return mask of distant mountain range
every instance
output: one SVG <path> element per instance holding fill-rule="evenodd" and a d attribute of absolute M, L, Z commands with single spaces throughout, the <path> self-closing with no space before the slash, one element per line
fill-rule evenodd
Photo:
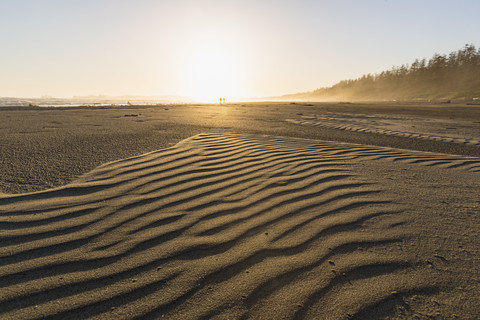
<path fill-rule="evenodd" d="M 89 95 L 87 96 L 75 96 L 71 99 L 92 100 L 142 100 L 155 101 L 157 100 L 162 101 L 169 100 L 167 101 L 178 100 L 184 101 L 187 100 L 192 100 L 189 98 L 180 96 L 172 95 L 151 96 L 131 95 L 110 96 L 102 95 Z"/>

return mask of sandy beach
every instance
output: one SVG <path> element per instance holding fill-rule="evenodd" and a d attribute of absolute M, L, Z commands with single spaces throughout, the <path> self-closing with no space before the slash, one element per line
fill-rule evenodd
<path fill-rule="evenodd" d="M 0 284 L 0 319 L 466 319 L 479 319 L 480 258 L 480 105 L 452 105 L 317 103 L 240 103 L 217 105 L 169 105 L 104 108 L 0 108 Z"/>

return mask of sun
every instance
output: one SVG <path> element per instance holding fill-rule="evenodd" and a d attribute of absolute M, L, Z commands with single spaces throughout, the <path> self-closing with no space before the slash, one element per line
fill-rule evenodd
<path fill-rule="evenodd" d="M 235 55 L 230 52 L 224 47 L 220 45 L 211 43 L 209 44 L 202 44 L 190 50 L 187 54 L 186 65 L 188 89 L 188 94 L 193 98 L 199 99 L 203 101 L 210 102 L 218 101 L 219 97 L 230 97 L 235 94 L 236 89 L 238 85 L 238 63 L 236 63 Z"/>

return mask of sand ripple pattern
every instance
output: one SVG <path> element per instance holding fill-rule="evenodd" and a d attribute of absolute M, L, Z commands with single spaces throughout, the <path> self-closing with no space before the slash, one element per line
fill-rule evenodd
<path fill-rule="evenodd" d="M 404 123 L 414 119 L 402 118 L 386 118 L 384 119 L 378 116 L 360 115 L 355 116 L 351 115 L 338 114 L 328 114 L 323 116 L 318 115 L 312 116 L 301 116 L 300 119 L 287 119 L 286 121 L 296 124 L 335 129 L 357 132 L 362 132 L 389 135 L 403 137 L 419 139 L 454 143 L 467 145 L 480 146 L 480 140 L 475 138 L 467 138 L 451 136 L 422 133 L 415 132 L 401 131 L 388 128 L 396 123 Z"/>
<path fill-rule="evenodd" d="M 322 148 L 323 152 L 330 155 L 342 156 L 346 159 L 353 160 L 353 159 L 364 160 L 390 160 L 394 162 L 402 162 L 426 166 L 450 169 L 458 169 L 473 172 L 480 172 L 480 158 L 474 157 L 456 155 L 442 154 L 428 152 L 373 146 L 368 146 L 357 144 L 342 143 L 336 142 L 320 142 L 313 145 L 314 148 Z"/>
<path fill-rule="evenodd" d="M 401 208 L 389 201 L 372 181 L 365 181 L 349 172 L 345 166 L 351 159 L 362 156 L 403 156 L 378 149 L 354 148 L 312 141 L 221 134 L 201 134 L 193 137 L 171 148 L 103 165 L 68 186 L 36 193 L 0 197 L 0 319 L 156 319 L 164 317 L 174 319 L 247 318 L 283 319 L 362 318 L 381 304 L 394 302 L 401 295 L 426 293 L 434 289 L 425 273 L 426 266 L 399 250 L 394 254 L 382 254 L 382 250 L 395 250 L 397 244 L 410 235 L 402 229 Z"/>

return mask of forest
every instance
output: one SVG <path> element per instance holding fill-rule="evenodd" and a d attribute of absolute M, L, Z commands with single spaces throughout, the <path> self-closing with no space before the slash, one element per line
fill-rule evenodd
<path fill-rule="evenodd" d="M 356 79 L 342 81 L 330 87 L 317 89 L 309 94 L 311 98 L 322 100 L 424 100 L 474 99 L 478 100 L 480 96 L 480 47 L 477 51 L 474 45 L 469 44 L 457 51 L 446 55 L 434 54 L 431 59 L 416 60 L 409 65 L 405 64 L 377 74 L 368 74 Z"/>

